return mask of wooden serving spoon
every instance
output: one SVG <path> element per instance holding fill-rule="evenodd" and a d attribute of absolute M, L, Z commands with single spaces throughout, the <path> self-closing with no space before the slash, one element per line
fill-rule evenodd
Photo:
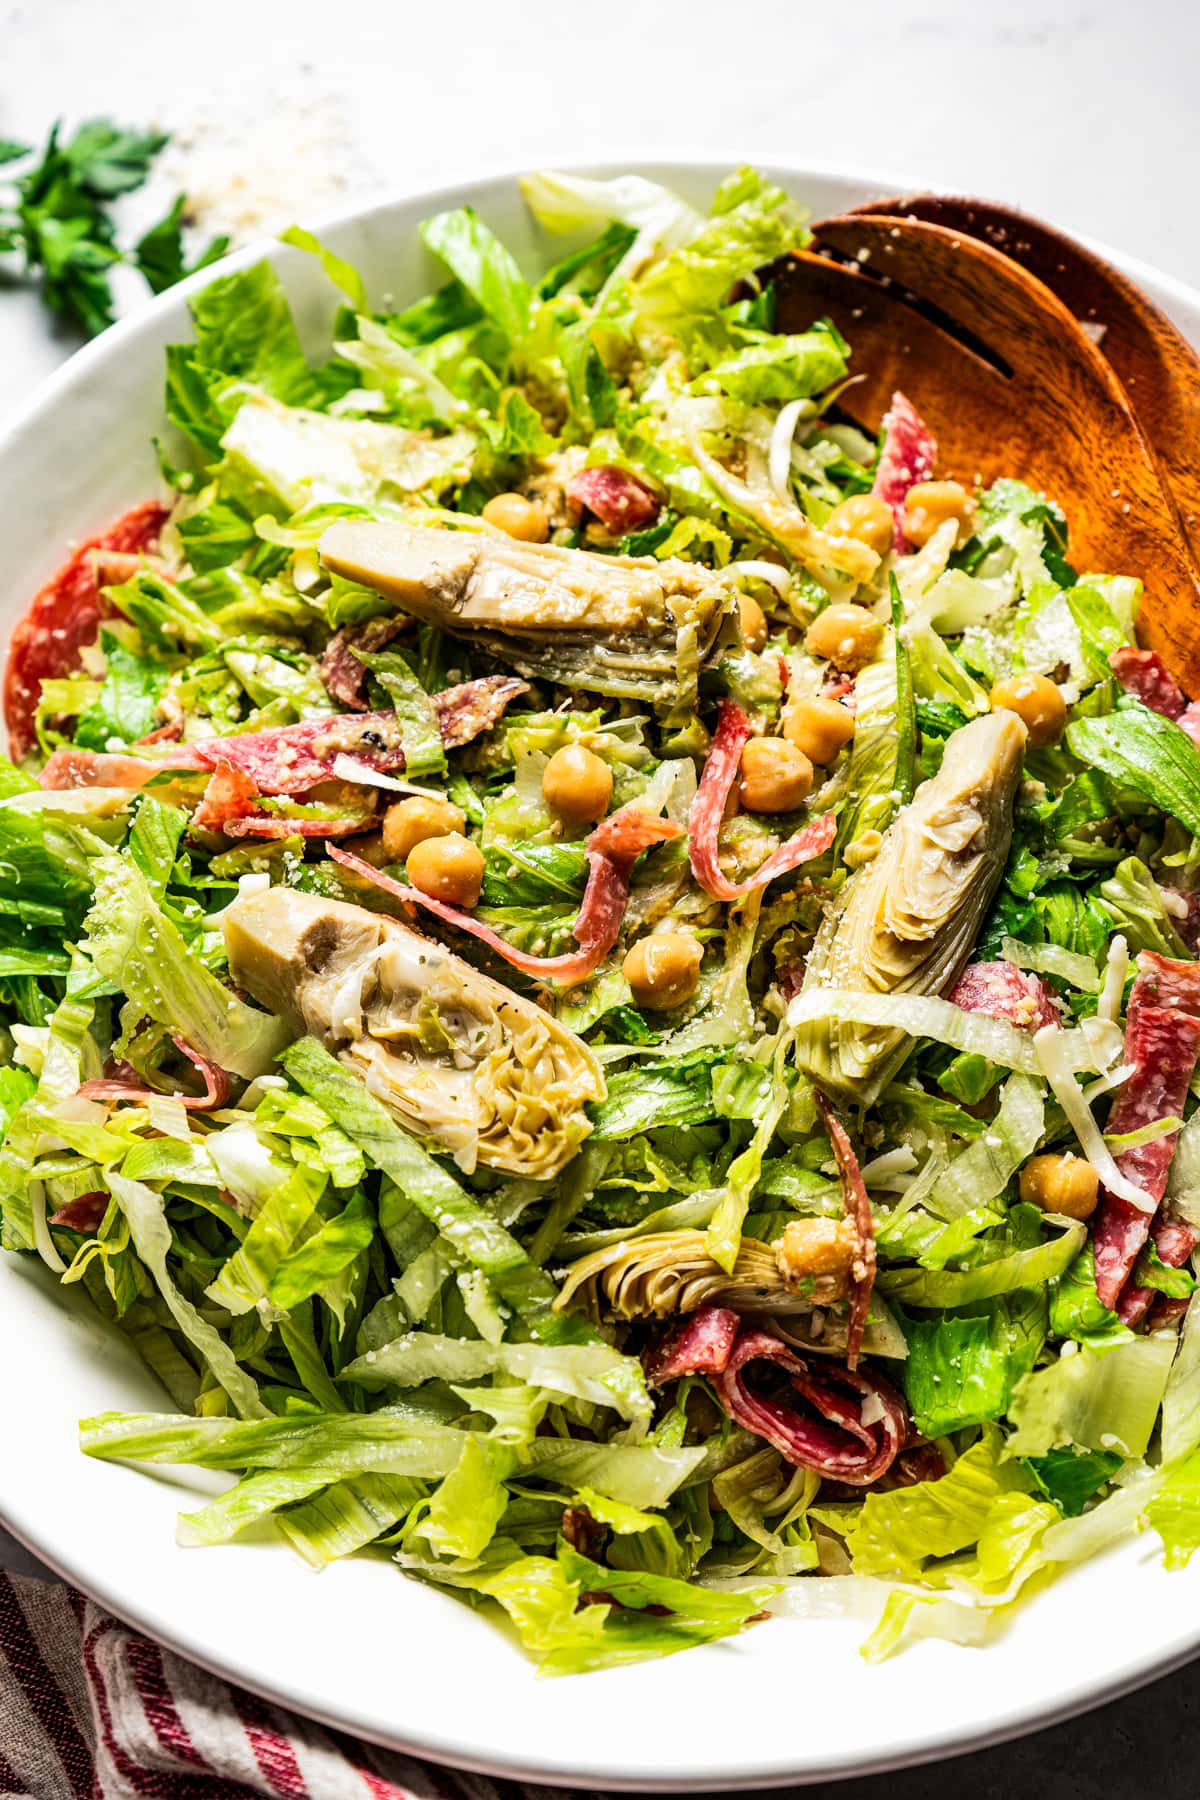
<path fill-rule="evenodd" d="M 879 199 L 853 209 L 854 215 L 871 214 L 930 222 L 986 243 L 1018 263 L 1056 295 L 1096 343 L 1118 377 L 1176 501 L 1194 562 L 1200 563 L 1200 357 L 1167 315 L 1127 276 L 1068 235 L 1017 210 L 975 199 L 921 193 L 898 199 Z"/>
<path fill-rule="evenodd" d="M 1106 360 L 1060 300 L 1034 276 L 994 248 L 939 225 L 887 215 L 849 214 L 821 222 L 817 242 L 855 266 L 802 252 L 777 271 L 779 329 L 797 330 L 826 313 L 855 346 L 855 369 L 865 377 L 842 394 L 841 408 L 874 431 L 898 387 L 914 400 L 940 443 L 940 468 L 969 482 L 1013 474 L 1061 501 L 1071 522 L 1071 557 L 1079 567 L 1135 572 L 1147 583 L 1141 623 L 1142 641 L 1159 651 L 1186 693 L 1200 693 L 1200 577 L 1190 556 L 1176 510 L 1122 387 Z"/>

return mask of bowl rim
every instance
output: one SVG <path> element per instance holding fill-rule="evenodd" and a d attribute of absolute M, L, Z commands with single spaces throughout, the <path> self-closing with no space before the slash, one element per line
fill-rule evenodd
<path fill-rule="evenodd" d="M 753 1763 L 707 1778 L 699 1765 L 677 1775 L 628 1763 L 617 1773 L 591 1750 L 570 1761 L 541 1759 L 532 1747 L 518 1755 L 472 1754 L 448 1739 L 385 1729 L 382 1723 L 333 1709 L 318 1694 L 255 1677 L 192 1642 L 186 1623 L 167 1620 L 88 1574 L 86 1556 L 75 1562 L 43 1547 L 35 1532 L 8 1515 L 0 1483 L 0 1523 L 36 1558 L 117 1618 L 218 1677 L 310 1719 L 382 1746 L 453 1768 L 535 1784 L 593 1785 L 614 1791 L 713 1792 L 739 1788 L 770 1789 L 878 1774 L 983 1750 L 1080 1715 L 1186 1665 L 1200 1652 L 1200 1618 L 1184 1632 L 1126 1660 L 1109 1681 L 1086 1679 L 1052 1691 L 1045 1700 L 1011 1704 L 989 1723 L 967 1731 L 955 1726 L 925 1728 L 895 1746 L 857 1756 L 849 1744 L 845 1754 L 798 1770 Z M 263 235 L 148 300 L 72 354 L 0 423 L 0 466 L 25 434 L 38 429 L 78 381 L 115 359 L 160 315 L 201 291 L 215 277 L 244 269 L 285 249 L 278 238 Z M 645 147 L 628 155 L 565 159 L 553 165 L 565 173 L 603 178 L 649 169 L 669 180 L 671 170 L 715 179 L 747 160 L 803 190 L 803 183 L 826 180 L 884 195 L 929 190 L 933 183 L 836 160 L 796 161 L 792 154 L 760 151 L 752 157 Z M 418 202 L 431 211 L 461 201 L 465 189 L 484 194 L 517 182 L 530 166 L 520 162 L 482 171 L 470 164 L 455 167 L 432 188 L 419 181 L 394 184 L 362 204 L 326 209 L 308 227 L 319 237 L 348 225 L 378 219 Z M 1077 240 L 1139 283 L 1200 318 L 1200 288 L 1091 237 L 1073 233 Z"/>

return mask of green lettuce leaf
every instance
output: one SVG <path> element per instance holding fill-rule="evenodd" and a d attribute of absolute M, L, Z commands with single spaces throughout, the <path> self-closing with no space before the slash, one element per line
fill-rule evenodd
<path fill-rule="evenodd" d="M 950 1556 L 977 1543 L 995 1504 L 1003 1495 L 1027 1489 L 1028 1479 L 1018 1463 L 1002 1461 L 1003 1441 L 995 1428 L 986 1428 L 978 1442 L 965 1451 L 942 1478 L 887 1492 L 868 1494 L 844 1533 L 855 1573 L 918 1580 L 928 1559 Z"/>
<path fill-rule="evenodd" d="M 511 341 L 519 339 L 528 328 L 532 294 L 512 255 L 470 206 L 439 214 L 423 222 L 420 235 L 428 248 L 445 262 L 459 282 L 476 300 L 485 314 L 495 322 Z"/>
<path fill-rule="evenodd" d="M 351 1198 L 342 1212 L 324 1222 L 315 1233 L 289 1254 L 271 1276 L 267 1290 L 269 1303 L 288 1312 L 303 1300 L 316 1294 L 351 1265 L 374 1241 L 376 1224 L 374 1210 L 366 1194 L 360 1189 Z"/>
<path fill-rule="evenodd" d="M 276 1518 L 278 1529 L 294 1550 L 314 1569 L 320 1570 L 333 1561 L 355 1552 L 390 1530 L 416 1506 L 426 1493 L 426 1484 L 404 1476 L 367 1474 L 330 1484 L 288 1508 Z"/>
<path fill-rule="evenodd" d="M 676 1067 L 661 1065 L 623 1069 L 608 1077 L 606 1098 L 592 1109 L 595 1141 L 617 1141 L 655 1128 L 703 1123 L 717 1116 L 712 1090 L 711 1058 Z"/>
<path fill-rule="evenodd" d="M 1093 718 L 1078 718 L 1066 728 L 1066 745 L 1083 764 L 1098 769 L 1124 787 L 1132 788 L 1169 816 L 1178 818 L 1192 835 L 1200 835 L 1200 750 L 1175 722 L 1131 701 L 1109 715 Z"/>
<path fill-rule="evenodd" d="M 1099 1489 L 1106 1485 L 1122 1464 L 1123 1458 L 1115 1451 L 1086 1452 L 1066 1447 L 1026 1461 L 1039 1490 L 1067 1517 L 1079 1516 L 1087 1503 Z"/>
<path fill-rule="evenodd" d="M 459 1570 L 402 1556 L 402 1563 L 441 1583 L 472 1590 L 497 1602 L 508 1615 L 523 1644 L 545 1674 L 566 1674 L 619 1666 L 725 1637 L 739 1631 L 762 1607 L 772 1590 L 764 1587 L 722 1592 L 660 1575 L 614 1569 L 595 1563 L 560 1543 L 557 1559 L 520 1555 L 511 1540 L 497 1539 L 492 1546 L 493 1567 Z M 581 1604 L 583 1596 L 600 1593 L 612 1598 Z"/>
<path fill-rule="evenodd" d="M 932 1308 L 963 1307 L 1023 1288 L 1037 1288 L 1064 1271 L 1075 1258 L 1086 1234 L 1086 1228 L 1078 1221 L 1067 1222 L 1058 1236 L 1027 1248 L 1015 1249 L 966 1269 L 890 1269 L 879 1272 L 878 1285 L 888 1299 L 912 1306 Z"/>
<path fill-rule="evenodd" d="M 178 1329 L 209 1368 L 243 1420 L 263 1419 L 268 1415 L 253 1378 L 243 1370 L 220 1332 L 181 1294 L 167 1266 L 172 1250 L 172 1235 L 165 1213 L 162 1196 L 141 1182 L 110 1173 L 107 1185 L 126 1219 L 135 1248 L 155 1282 L 165 1304 Z"/>
<path fill-rule="evenodd" d="M 827 320 L 820 321 L 805 333 L 792 335 L 775 334 L 740 329 L 735 332 L 736 352 L 712 365 L 705 380 L 705 386 L 714 381 L 730 398 L 749 405 L 776 404 L 815 394 L 844 378 L 847 372 L 846 345 Z"/>
<path fill-rule="evenodd" d="M 1194 1452 L 1168 1468 L 1159 1488 L 1145 1506 L 1146 1522 L 1157 1531 L 1163 1543 L 1165 1565 L 1169 1569 L 1185 1568 L 1200 1545 L 1200 1452 Z"/>
<path fill-rule="evenodd" d="M 157 724 L 157 704 L 168 683 L 168 672 L 159 661 L 140 656 L 130 650 L 109 630 L 100 633 L 100 647 L 106 660 L 106 675 L 98 697 L 77 719 L 74 741 L 79 748 L 104 751 L 117 746 L 127 746 L 153 730 Z"/>
<path fill-rule="evenodd" d="M 1053 1364 L 1026 1377 L 1017 1390 L 1010 1413 L 1015 1428 L 1009 1446 L 1013 1455 L 1038 1457 L 1069 1444 L 1083 1450 L 1115 1450 L 1132 1459 L 1144 1455 L 1156 1423 L 1175 1351 L 1174 1338 L 1158 1334 L 1111 1345 L 1095 1346 L 1081 1342 L 1074 1354 L 1061 1354 Z"/>
<path fill-rule="evenodd" d="M 310 1038 L 294 1044 L 280 1059 L 287 1071 L 379 1169 L 384 1170 L 466 1261 L 481 1269 L 502 1297 L 524 1315 L 546 1311 L 557 1292 L 551 1279 L 533 1265 L 519 1242 L 408 1134 L 365 1089 L 360 1081 Z"/>
<path fill-rule="evenodd" d="M 405 774 L 410 780 L 445 771 L 446 760 L 436 708 L 406 658 L 397 651 L 385 651 L 375 653 L 365 652 L 359 659 L 373 674 L 386 691 L 391 705 L 395 712 L 403 746 Z"/>
<path fill-rule="evenodd" d="M 283 287 L 273 268 L 265 260 L 248 269 L 212 279 L 190 305 L 196 336 L 196 355 L 201 364 L 239 382 L 255 385 L 286 404 L 300 404 L 311 396 L 313 384 Z"/>
<path fill-rule="evenodd" d="M 94 903 L 85 920 L 85 948 L 98 970 L 147 1015 L 182 1036 L 199 1053 L 225 1069 L 249 1079 L 265 1072 L 290 1036 L 284 1023 L 243 1003 L 211 973 L 158 904 L 144 875 L 132 862 L 108 854 L 98 860 Z"/>
<path fill-rule="evenodd" d="M 1039 1084 L 1029 1076 L 1014 1075 L 1005 1083 L 997 1112 L 985 1131 L 953 1160 L 935 1182 L 925 1202 L 928 1209 L 949 1222 L 1002 1196 L 1014 1175 L 1039 1145 L 1044 1130 L 1044 1109 Z"/>
<path fill-rule="evenodd" d="M 432 1497 L 427 1514 L 420 1520 L 419 1531 L 438 1555 L 475 1559 L 485 1551 L 505 1513 L 508 1500 L 505 1478 L 511 1473 L 515 1460 L 510 1450 L 471 1434 L 464 1443 L 459 1463 L 441 1482 Z"/>
<path fill-rule="evenodd" d="M 909 1353 L 904 1365 L 904 1385 L 918 1430 L 932 1438 L 961 1428 L 998 1419 L 1008 1411 L 1017 1383 L 1032 1370 L 1046 1336 L 1045 1297 L 1037 1291 L 1023 1290 L 993 1300 L 977 1313 L 913 1322 L 905 1329 Z"/>
<path fill-rule="evenodd" d="M 652 1408 L 640 1362 L 604 1344 L 560 1345 L 475 1342 L 416 1331 L 370 1351 L 349 1364 L 340 1378 L 366 1386 L 389 1385 L 408 1388 L 436 1378 L 457 1382 L 473 1381 L 488 1375 L 503 1374 L 544 1389 L 616 1410 L 627 1422 L 650 1420 Z"/>

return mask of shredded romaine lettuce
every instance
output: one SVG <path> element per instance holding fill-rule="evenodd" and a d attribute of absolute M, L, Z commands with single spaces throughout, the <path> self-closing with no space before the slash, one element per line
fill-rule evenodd
<path fill-rule="evenodd" d="M 356 270 L 301 227 L 285 235 L 330 281 L 325 351 L 266 262 L 216 278 L 192 299 L 193 341 L 168 349 L 165 412 L 187 447 L 160 459 L 173 503 L 135 508 L 88 558 L 101 592 L 95 643 L 87 643 L 77 570 L 42 592 L 30 621 L 43 678 L 9 672 L 14 764 L 0 765 L 0 1231 L 124 1331 L 178 1411 L 85 1421 L 90 1455 L 228 1471 L 234 1485 L 180 1519 L 180 1542 L 200 1546 L 271 1528 L 313 1569 L 360 1550 L 502 1613 L 548 1672 L 602 1669 L 730 1635 L 770 1608 L 869 1619 L 868 1661 L 923 1637 L 982 1645 L 1060 1569 L 1151 1523 L 1173 1567 L 1200 1546 L 1200 1340 L 1190 1236 L 1200 1223 L 1193 991 L 1200 934 L 1200 770 L 1193 718 L 1168 664 L 1136 648 L 1138 573 L 1077 572 L 1056 501 L 1003 477 L 909 542 L 908 474 L 936 457 L 909 393 L 876 437 L 853 342 L 797 308 L 788 260 L 807 240 L 798 200 L 752 169 L 738 169 L 703 208 L 644 178 L 533 174 L 522 184 L 535 224 L 569 239 L 526 266 L 470 206 L 443 211 L 421 230 L 442 285 L 381 304 Z M 848 1075 L 836 1098 L 864 1183 L 842 1182 L 820 1104 L 856 1041 L 892 1044 L 876 1088 Z M 1038 674 L 1057 736 L 1033 745 L 991 697 L 996 682 Z M 248 908 L 262 909 L 253 956 L 234 948 Z M 827 647 L 830 606 L 850 607 L 847 643 Z M 847 951 L 833 987 L 815 981 L 832 941 Z M 512 1157 L 479 1155 L 493 1113 Z"/>

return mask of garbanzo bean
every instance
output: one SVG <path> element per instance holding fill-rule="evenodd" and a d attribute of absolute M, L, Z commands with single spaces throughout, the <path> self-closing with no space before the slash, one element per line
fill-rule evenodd
<path fill-rule="evenodd" d="M 484 858 L 480 850 L 462 834 L 453 833 L 442 836 L 427 838 L 416 844 L 406 860 L 406 872 L 412 885 L 429 896 L 448 904 L 471 910 L 478 902 L 485 866 Z"/>
<path fill-rule="evenodd" d="M 373 867 L 382 868 L 390 861 L 397 860 L 388 856 L 383 840 L 383 834 L 380 829 L 364 834 L 356 834 L 353 840 L 355 855 Z"/>
<path fill-rule="evenodd" d="M 739 623 L 742 640 L 746 648 L 755 653 L 762 651 L 767 639 L 768 626 L 766 617 L 761 607 L 753 597 L 747 594 L 740 594 L 738 601 Z"/>
<path fill-rule="evenodd" d="M 894 538 L 894 520 L 892 509 L 880 497 L 870 494 L 859 494 L 847 498 L 835 506 L 825 522 L 823 529 L 827 535 L 851 537 L 865 544 L 882 558 L 892 546 Z"/>
<path fill-rule="evenodd" d="M 826 608 L 807 629 L 804 645 L 812 655 L 832 661 L 838 667 L 853 673 L 872 660 L 879 646 L 883 627 L 865 608 L 852 604 L 834 604 Z"/>
<path fill-rule="evenodd" d="M 742 804 L 748 811 L 773 813 L 791 811 L 800 806 L 811 790 L 813 783 L 813 767 L 808 757 L 784 737 L 753 737 L 747 741 L 742 752 L 739 796 Z"/>
<path fill-rule="evenodd" d="M 382 837 L 384 855 L 386 862 L 404 862 L 413 848 L 423 840 L 463 831 L 466 815 L 448 800 L 413 795 L 389 807 L 383 818 Z"/>
<path fill-rule="evenodd" d="M 846 1291 L 854 1261 L 861 1252 L 857 1234 L 851 1221 L 820 1218 L 806 1218 L 789 1221 L 776 1248 L 776 1262 L 786 1284 L 797 1286 L 824 1278 L 835 1283 L 840 1292 Z"/>
<path fill-rule="evenodd" d="M 523 542 L 542 543 L 548 539 L 549 523 L 544 507 L 514 492 L 505 492 L 492 497 L 482 509 L 482 517 L 490 525 Z"/>
<path fill-rule="evenodd" d="M 957 481 L 929 481 L 915 484 L 908 492 L 905 501 L 905 537 L 912 546 L 923 547 L 941 525 L 951 518 L 959 523 L 955 547 L 961 547 L 972 533 L 977 504 L 966 489 Z"/>
<path fill-rule="evenodd" d="M 1031 748 L 1043 747 L 1058 740 L 1065 726 L 1067 707 L 1058 686 L 1045 675 L 1032 673 L 1019 673 L 998 682 L 991 688 L 990 703 L 992 710 L 1004 709 L 1015 712 L 1026 726 Z"/>
<path fill-rule="evenodd" d="M 654 1010 L 676 1009 L 692 997 L 697 988 L 703 949 L 695 939 L 683 933 L 664 930 L 644 937 L 633 945 L 623 960 L 623 971 L 639 1008 Z"/>
<path fill-rule="evenodd" d="M 583 745 L 574 744 L 562 747 L 550 757 L 542 776 L 542 794 L 547 804 L 561 819 L 573 825 L 594 823 L 604 816 L 611 802 L 613 790 L 613 771 L 600 757 Z"/>
<path fill-rule="evenodd" d="M 797 695 L 786 703 L 782 715 L 781 727 L 783 735 L 807 756 L 812 763 L 824 766 L 829 765 L 853 736 L 855 728 L 854 716 L 837 701 L 822 697 L 807 697 Z"/>
<path fill-rule="evenodd" d="M 1093 1166 L 1083 1158 L 1070 1154 L 1043 1154 L 1031 1158 L 1021 1170 L 1019 1181 L 1020 1199 L 1046 1211 L 1078 1220 L 1088 1220 L 1098 1205 L 1099 1176 Z"/>

